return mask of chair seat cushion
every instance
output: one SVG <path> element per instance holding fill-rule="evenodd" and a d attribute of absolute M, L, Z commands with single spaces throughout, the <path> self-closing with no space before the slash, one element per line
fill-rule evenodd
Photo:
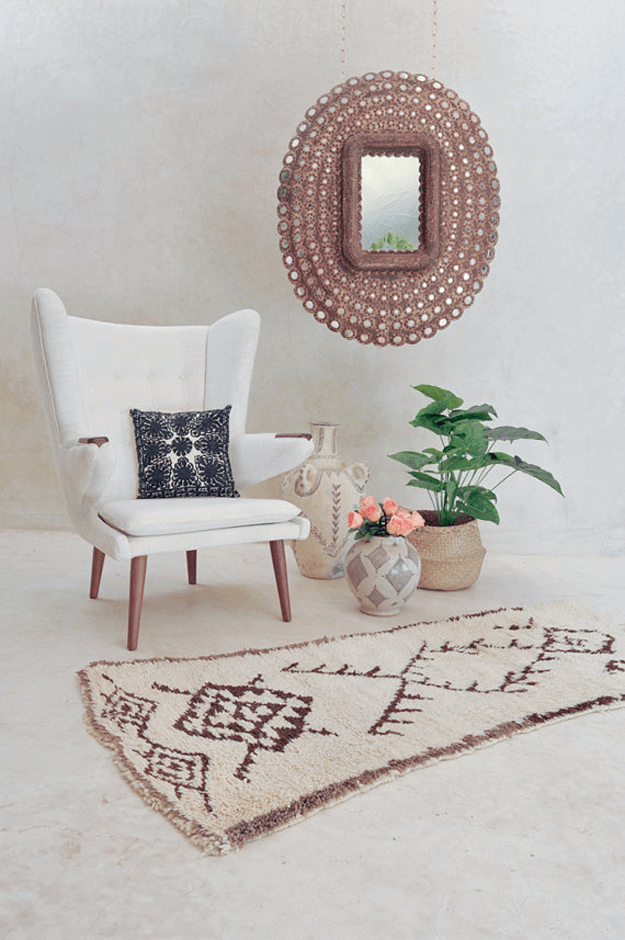
<path fill-rule="evenodd" d="M 168 499 L 144 499 L 112 501 L 102 506 L 98 514 L 104 522 L 129 536 L 145 537 L 228 528 L 286 522 L 300 514 L 299 507 L 280 499 L 257 499 L 217 497 L 183 497 Z"/>

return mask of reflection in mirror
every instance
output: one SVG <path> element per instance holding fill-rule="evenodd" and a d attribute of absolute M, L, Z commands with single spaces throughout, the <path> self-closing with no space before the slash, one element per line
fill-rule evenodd
<path fill-rule="evenodd" d="M 420 184 L 421 162 L 417 155 L 365 155 L 361 157 L 361 206 L 362 218 L 361 241 L 363 250 L 413 251 L 418 249 L 421 241 L 420 206 Z"/>

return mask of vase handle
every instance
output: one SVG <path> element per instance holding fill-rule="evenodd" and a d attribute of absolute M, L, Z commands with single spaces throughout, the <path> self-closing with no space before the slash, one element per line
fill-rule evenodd
<path fill-rule="evenodd" d="M 354 484 L 359 491 L 363 491 L 366 484 L 369 478 L 369 470 L 363 463 L 356 462 L 346 467 L 345 471 L 351 478 Z"/>
<path fill-rule="evenodd" d="M 319 469 L 314 464 L 306 463 L 301 466 L 294 482 L 294 487 L 295 491 L 298 496 L 310 496 L 316 491 L 319 485 L 322 475 Z"/>

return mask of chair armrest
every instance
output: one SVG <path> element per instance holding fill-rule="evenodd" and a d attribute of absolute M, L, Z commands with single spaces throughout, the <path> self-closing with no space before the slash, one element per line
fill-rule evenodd
<path fill-rule="evenodd" d="M 308 433 L 278 433 L 274 436 L 278 439 L 287 438 L 304 438 L 308 440 L 312 440 L 312 434 Z"/>
<path fill-rule="evenodd" d="M 109 442 L 109 438 L 104 436 L 98 436 L 100 437 L 79 438 L 78 443 L 83 444 L 94 444 L 99 447 L 100 447 L 104 444 Z"/>
<path fill-rule="evenodd" d="M 77 442 L 64 445 L 61 449 L 60 455 L 64 488 L 68 499 L 79 511 L 83 512 L 98 505 L 116 464 L 116 450 L 107 437 L 80 438 Z"/>
<path fill-rule="evenodd" d="M 314 449 L 309 434 L 299 435 L 280 435 L 272 433 L 240 434 L 230 441 L 230 459 L 234 478 L 238 489 L 245 489 L 292 469 L 304 461 Z"/>

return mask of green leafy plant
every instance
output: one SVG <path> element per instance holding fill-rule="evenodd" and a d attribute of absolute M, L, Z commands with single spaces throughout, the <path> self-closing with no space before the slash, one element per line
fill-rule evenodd
<path fill-rule="evenodd" d="M 394 250 L 411 251 L 415 250 L 413 245 L 411 243 L 401 236 L 387 232 L 383 237 L 371 245 L 371 250 Z"/>
<path fill-rule="evenodd" d="M 441 444 L 440 448 L 427 448 L 420 452 L 404 451 L 388 456 L 407 466 L 411 478 L 408 485 L 429 491 L 440 526 L 452 526 L 462 513 L 498 524 L 500 520 L 496 505 L 497 496 L 494 491 L 513 474 L 520 472 L 535 478 L 563 495 L 560 484 L 549 472 L 518 457 L 495 449 L 500 441 L 514 443 L 519 440 L 547 441 L 542 434 L 527 429 L 507 426 L 493 427 L 488 423 L 498 416 L 492 405 L 485 404 L 463 409 L 463 400 L 450 391 L 431 385 L 417 385 L 415 389 L 431 400 L 410 423 L 414 427 L 429 430 L 439 437 Z M 498 468 L 509 472 L 490 489 L 483 485 L 488 476 Z"/>

